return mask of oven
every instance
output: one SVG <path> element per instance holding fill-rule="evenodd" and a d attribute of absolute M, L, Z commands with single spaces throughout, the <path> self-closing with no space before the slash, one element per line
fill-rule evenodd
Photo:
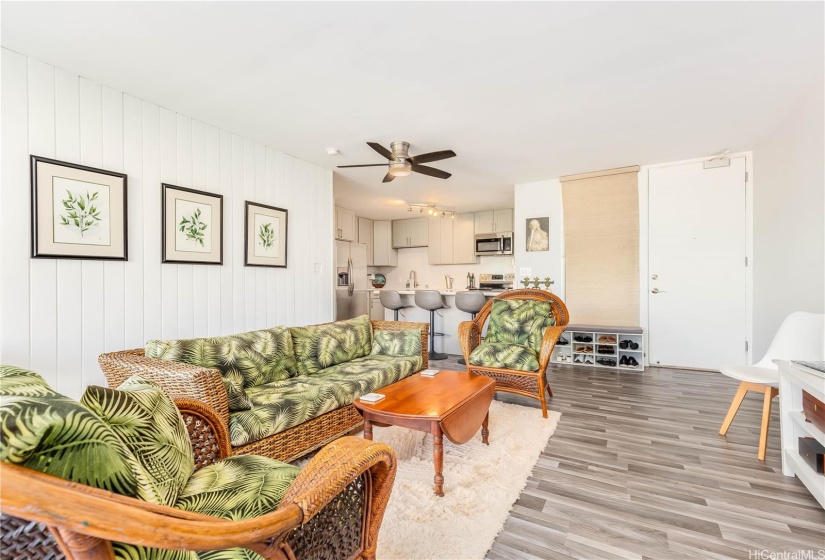
<path fill-rule="evenodd" d="M 509 255 L 513 254 L 513 232 L 505 232 L 498 234 L 480 234 L 475 236 L 475 255 L 479 256 L 490 255 Z"/>

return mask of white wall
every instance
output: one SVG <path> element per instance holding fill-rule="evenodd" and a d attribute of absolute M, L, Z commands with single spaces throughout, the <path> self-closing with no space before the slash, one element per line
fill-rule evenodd
<path fill-rule="evenodd" d="M 105 384 L 96 359 L 101 352 L 140 347 L 151 338 L 179 338 L 226 334 L 282 324 L 297 325 L 332 320 L 332 173 L 264 146 L 8 50 L 2 48 L 2 174 L 0 186 L 0 363 L 32 368 L 60 392 L 78 398 L 87 384 Z M 31 259 L 29 154 L 128 173 L 128 262 Z M 161 264 L 161 181 L 224 194 L 224 266 Z M 244 200 L 280 206 L 289 210 L 288 269 L 243 267 Z"/>
<path fill-rule="evenodd" d="M 822 129 L 825 119 L 823 83 L 821 77 L 802 97 L 788 116 L 754 151 L 754 359 L 760 359 L 784 317 L 795 310 L 825 313 L 825 157 L 825 134 Z"/>
<path fill-rule="evenodd" d="M 564 236 L 561 183 L 558 179 L 515 185 L 514 229 L 516 286 L 521 287 L 520 281 L 523 277 L 521 269 L 525 267 L 531 269 L 530 276 L 542 279 L 548 276 L 555 281 L 550 290 L 563 299 L 565 294 L 564 275 Z M 526 220 L 537 217 L 549 217 L 549 252 L 526 252 Z"/>

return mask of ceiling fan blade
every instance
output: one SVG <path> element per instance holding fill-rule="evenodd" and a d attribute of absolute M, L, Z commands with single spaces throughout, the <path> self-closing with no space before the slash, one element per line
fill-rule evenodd
<path fill-rule="evenodd" d="M 371 142 L 367 142 L 368 145 L 377 152 L 387 159 L 391 161 L 395 161 L 395 157 L 392 152 L 377 143 Z"/>
<path fill-rule="evenodd" d="M 454 157 L 456 157 L 455 151 L 450 150 L 442 150 L 418 155 L 410 158 L 411 163 L 416 164 L 420 164 L 437 161 Z"/>
<path fill-rule="evenodd" d="M 352 165 L 348 165 L 336 166 L 339 168 L 349 168 L 368 167 L 376 167 L 381 166 L 383 167 L 389 165 L 386 163 L 381 163 L 379 164 L 370 164 Z"/>
<path fill-rule="evenodd" d="M 394 176 L 389 173 L 387 173 L 384 178 L 383 177 L 382 183 L 385 183 L 393 181 L 395 178 L 395 176 Z"/>
<path fill-rule="evenodd" d="M 412 164 L 412 171 L 426 175 L 442 179 L 446 179 L 452 176 L 450 173 L 434 168 L 422 165 Z"/>

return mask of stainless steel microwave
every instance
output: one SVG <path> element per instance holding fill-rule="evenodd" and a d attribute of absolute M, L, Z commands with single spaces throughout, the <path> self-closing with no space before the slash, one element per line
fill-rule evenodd
<path fill-rule="evenodd" d="M 513 254 L 513 232 L 504 232 L 496 234 L 479 234 L 475 235 L 475 255 L 479 256 L 490 255 L 509 255 Z"/>

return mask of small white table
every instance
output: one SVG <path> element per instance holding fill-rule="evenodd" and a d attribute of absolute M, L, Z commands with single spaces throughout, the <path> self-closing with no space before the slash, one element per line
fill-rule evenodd
<path fill-rule="evenodd" d="M 820 444 L 825 445 L 825 432 L 805 420 L 802 407 L 802 389 L 825 403 L 825 379 L 789 361 L 776 360 L 780 375 L 779 397 L 782 458 L 782 473 L 787 476 L 797 476 L 817 500 L 825 509 L 825 476 L 814 471 L 801 457 L 798 450 L 798 437 L 814 437 Z"/>

